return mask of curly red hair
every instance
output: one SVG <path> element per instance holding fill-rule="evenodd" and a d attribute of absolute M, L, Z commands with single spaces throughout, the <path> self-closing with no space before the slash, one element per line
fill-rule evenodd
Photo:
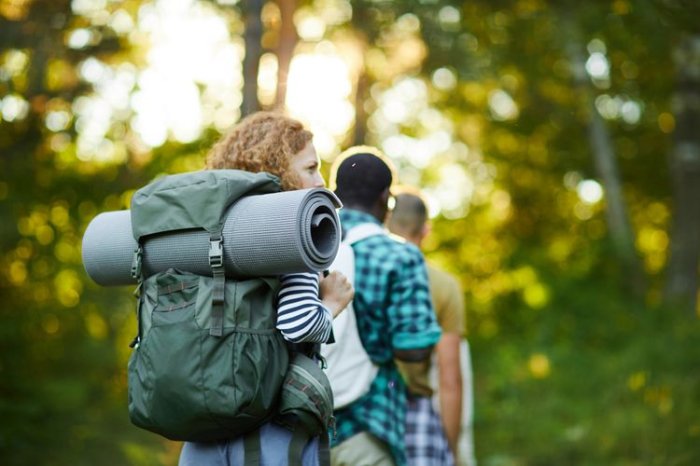
<path fill-rule="evenodd" d="M 253 172 L 267 172 L 280 177 L 282 190 L 298 189 L 300 185 L 296 175 L 289 169 L 291 158 L 303 149 L 312 138 L 312 134 L 298 121 L 285 116 L 280 113 L 263 111 L 250 115 L 242 120 L 216 143 L 207 155 L 206 164 L 207 169 L 237 169 Z"/>

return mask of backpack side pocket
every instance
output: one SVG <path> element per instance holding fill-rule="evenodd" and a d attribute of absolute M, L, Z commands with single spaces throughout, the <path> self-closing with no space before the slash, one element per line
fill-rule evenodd
<path fill-rule="evenodd" d="M 301 353 L 296 353 L 289 367 L 282 386 L 281 397 L 278 412 L 281 422 L 295 428 L 298 424 L 310 435 L 316 435 L 327 434 L 327 429 L 331 426 L 333 418 L 333 394 L 327 377 L 316 361 Z"/>
<path fill-rule="evenodd" d="M 182 440 L 188 436 L 188 432 L 199 427 L 204 420 L 197 413 L 196 407 L 203 404 L 201 377 L 199 373 L 202 362 L 197 347 L 200 334 L 205 331 L 197 326 L 195 318 L 195 306 L 199 282 L 199 276 L 171 269 L 144 280 L 140 316 L 142 333 L 139 344 L 135 347 L 129 362 L 129 412 L 132 422 L 136 425 L 174 440 Z"/>

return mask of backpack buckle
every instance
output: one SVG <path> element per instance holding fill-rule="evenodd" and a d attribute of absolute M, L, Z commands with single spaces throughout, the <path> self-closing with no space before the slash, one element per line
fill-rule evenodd
<path fill-rule="evenodd" d="M 214 239 L 210 239 L 209 254 L 208 253 L 210 267 L 214 268 L 218 268 L 223 266 L 223 248 L 222 244 L 223 242 L 222 238 L 218 238 Z"/>

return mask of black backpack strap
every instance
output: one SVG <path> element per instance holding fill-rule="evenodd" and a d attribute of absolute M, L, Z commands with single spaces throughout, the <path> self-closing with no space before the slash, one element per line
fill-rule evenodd
<path fill-rule="evenodd" d="M 303 466 L 303 451 L 308 442 L 313 438 L 314 434 L 310 434 L 301 421 L 292 427 L 292 436 L 289 447 L 288 454 L 288 466 Z M 330 466 L 330 444 L 328 432 L 323 432 L 319 437 L 319 466 Z"/>
<path fill-rule="evenodd" d="M 320 435 L 319 442 L 319 462 L 320 466 L 330 466 L 330 442 L 328 433 L 324 433 Z"/>
<path fill-rule="evenodd" d="M 261 458 L 260 451 L 261 447 L 259 430 L 257 429 L 244 435 L 244 466 L 259 466 L 261 463 Z"/>
<path fill-rule="evenodd" d="M 220 337 L 223 335 L 225 288 L 225 274 L 223 250 L 223 238 L 221 234 L 212 234 L 210 238 L 209 257 L 209 262 L 213 276 L 212 305 L 212 321 L 210 331 L 210 335 Z"/>
<path fill-rule="evenodd" d="M 302 466 L 302 460 L 303 450 L 310 438 L 309 434 L 301 426 L 297 425 L 292 429 L 292 437 L 289 445 L 288 456 L 288 466 Z"/>

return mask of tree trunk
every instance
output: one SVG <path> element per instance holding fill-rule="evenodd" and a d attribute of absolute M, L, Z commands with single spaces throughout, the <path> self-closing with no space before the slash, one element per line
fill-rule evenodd
<path fill-rule="evenodd" d="M 365 70 L 361 70 L 359 74 L 357 80 L 355 99 L 355 122 L 353 136 L 353 145 L 362 145 L 367 144 L 366 138 L 367 128 L 367 120 L 368 116 L 365 107 L 365 103 L 369 95 L 369 84 L 370 80 Z"/>
<path fill-rule="evenodd" d="M 290 65 L 298 38 L 293 19 L 294 13 L 297 7 L 297 0 L 277 0 L 280 9 L 281 21 L 279 40 L 277 51 L 278 64 L 277 83 L 275 107 L 280 108 L 284 108 L 286 100 L 287 83 Z"/>
<path fill-rule="evenodd" d="M 587 97 L 590 109 L 590 119 L 588 123 L 588 136 L 597 173 L 604 187 L 606 202 L 606 217 L 613 246 L 618 256 L 622 261 L 625 271 L 629 273 L 628 278 L 633 289 L 638 292 L 643 292 L 644 280 L 642 269 L 634 244 L 634 236 L 625 203 L 613 145 L 609 132 L 596 108 L 591 93 Z"/>
<path fill-rule="evenodd" d="M 635 293 L 641 295 L 644 290 L 645 279 L 641 263 L 635 249 L 635 239 L 625 202 L 614 148 L 610 134 L 603 119 L 597 110 L 594 103 L 594 96 L 585 69 L 585 60 L 582 47 L 574 25 L 572 21 L 567 21 L 567 26 L 570 36 L 567 47 L 572 66 L 575 83 L 585 99 L 585 104 L 588 108 L 589 118 L 587 125 L 588 138 L 597 175 L 604 187 L 606 206 L 606 218 L 609 232 L 614 252 L 621 263 L 627 284 Z"/>
<path fill-rule="evenodd" d="M 260 106 L 258 98 L 258 87 L 257 83 L 260 58 L 262 54 L 262 46 L 261 42 L 263 29 L 261 17 L 263 2 L 262 0 L 246 0 L 242 5 L 244 14 L 245 28 L 244 38 L 245 48 L 245 56 L 243 62 L 243 96 L 241 108 L 241 115 L 245 116 L 259 110 Z"/>
<path fill-rule="evenodd" d="M 675 95 L 672 102 L 676 123 L 670 160 L 673 200 L 673 212 L 671 230 L 670 253 L 664 297 L 665 303 L 695 315 L 697 304 L 698 282 L 698 269 L 700 262 L 700 34 L 684 36 L 675 49 L 674 58 L 677 69 L 677 85 Z"/>

